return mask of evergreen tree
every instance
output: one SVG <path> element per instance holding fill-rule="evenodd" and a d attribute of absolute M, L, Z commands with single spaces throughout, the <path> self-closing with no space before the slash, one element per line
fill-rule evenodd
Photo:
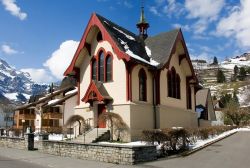
<path fill-rule="evenodd" d="M 217 83 L 224 83 L 226 80 L 225 76 L 222 70 L 219 69 L 217 73 Z"/>
<path fill-rule="evenodd" d="M 246 70 L 249 75 L 250 73 L 250 67 L 247 67 Z"/>
<path fill-rule="evenodd" d="M 241 67 L 239 73 L 239 80 L 243 81 L 245 79 L 246 75 L 246 71 L 244 67 Z"/>
<path fill-rule="evenodd" d="M 237 76 L 239 72 L 239 69 L 237 65 L 235 65 L 234 68 L 234 76 Z"/>
<path fill-rule="evenodd" d="M 213 65 L 218 65 L 218 62 L 217 57 L 214 57 L 213 61 Z"/>

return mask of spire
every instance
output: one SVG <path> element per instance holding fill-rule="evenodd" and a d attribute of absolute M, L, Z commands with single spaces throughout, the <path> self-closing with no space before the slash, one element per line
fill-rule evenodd
<path fill-rule="evenodd" d="M 143 38 L 144 40 L 148 37 L 147 32 L 148 27 L 149 29 L 149 23 L 146 21 L 144 13 L 144 9 L 143 0 L 142 1 L 141 12 L 140 19 L 138 23 L 136 25 L 139 30 L 139 36 Z"/>

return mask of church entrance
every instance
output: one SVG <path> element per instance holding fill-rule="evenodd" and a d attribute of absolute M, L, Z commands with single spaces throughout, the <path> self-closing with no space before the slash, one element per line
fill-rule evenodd
<path fill-rule="evenodd" d="M 99 118 L 99 117 L 101 114 L 106 112 L 105 104 L 98 104 L 98 120 Z M 104 121 L 98 121 L 98 127 L 101 128 L 106 128 L 106 122 Z"/>

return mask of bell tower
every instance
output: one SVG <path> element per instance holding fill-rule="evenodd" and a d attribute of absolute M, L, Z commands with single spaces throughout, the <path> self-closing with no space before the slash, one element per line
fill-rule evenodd
<path fill-rule="evenodd" d="M 140 19 L 139 21 L 136 25 L 139 30 L 139 36 L 144 40 L 148 37 L 147 32 L 148 27 L 149 29 L 149 23 L 146 21 L 144 13 L 144 7 L 143 0 L 142 1 L 141 12 Z"/>

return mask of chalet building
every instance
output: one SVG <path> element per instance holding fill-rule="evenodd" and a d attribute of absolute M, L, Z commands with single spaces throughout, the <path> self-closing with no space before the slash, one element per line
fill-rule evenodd
<path fill-rule="evenodd" d="M 62 133 L 63 124 L 64 126 L 63 119 L 63 112 L 65 112 L 64 108 L 66 100 L 76 95 L 77 91 L 75 90 L 75 86 L 69 83 L 66 78 L 66 80 L 62 81 L 61 87 L 55 90 L 51 88 L 49 94 L 41 95 L 31 96 L 28 103 L 15 109 L 14 124 L 13 128 L 21 131 L 22 132 L 26 131 L 27 127 L 31 127 L 31 130 L 35 132 Z"/>
<path fill-rule="evenodd" d="M 142 7 L 140 20 L 136 25 L 139 31 L 138 35 L 133 33 L 103 17 L 98 14 L 93 13 L 84 32 L 78 47 L 73 58 L 64 75 L 73 77 L 77 80 L 78 94 L 71 99 L 75 99 L 75 106 L 73 111 L 65 117 L 65 121 L 69 120 L 70 116 L 79 115 L 90 122 L 89 123 L 92 128 L 105 128 L 107 123 L 101 123 L 97 120 L 101 114 L 111 112 L 119 114 L 127 125 L 129 129 L 124 139 L 128 141 L 136 140 L 140 135 L 142 130 L 147 129 L 174 127 L 198 127 L 197 113 L 195 112 L 196 100 L 195 92 L 197 91 L 197 79 L 194 72 L 184 38 L 181 29 L 176 29 L 153 36 L 148 36 L 147 31 L 149 25 L 144 16 L 144 11 Z M 211 118 L 203 118 L 208 121 Z"/>

